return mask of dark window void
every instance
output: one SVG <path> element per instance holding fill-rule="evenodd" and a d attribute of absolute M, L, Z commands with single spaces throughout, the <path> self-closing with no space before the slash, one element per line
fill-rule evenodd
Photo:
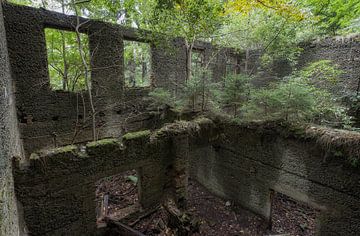
<path fill-rule="evenodd" d="M 203 51 L 199 50 L 193 50 L 191 56 L 191 66 L 192 74 L 193 76 L 197 76 L 198 74 L 202 74 L 205 67 L 206 67 L 205 62 L 205 56 Z"/>
<path fill-rule="evenodd" d="M 299 202 L 283 194 L 277 192 L 273 192 L 271 211 L 271 231 L 273 234 L 290 235 L 315 235 L 315 221 L 318 214 L 318 210 L 314 209 L 307 205 L 301 202 Z"/>
<path fill-rule="evenodd" d="M 226 75 L 230 75 L 237 74 L 238 72 L 238 62 L 236 57 L 231 55 L 228 55 L 226 59 Z"/>
<path fill-rule="evenodd" d="M 125 86 L 130 87 L 145 87 L 150 86 L 151 66 L 151 48 L 148 43 L 144 43 L 132 41 L 124 41 L 124 68 L 125 82 Z"/>
<path fill-rule="evenodd" d="M 135 170 L 131 170 L 122 173 L 99 180 L 96 184 L 96 195 L 97 207 L 96 212 L 98 221 L 97 221 L 99 228 L 104 224 L 103 220 L 105 217 L 117 220 L 120 220 L 136 212 L 140 209 L 138 189 L 138 176 Z"/>
<path fill-rule="evenodd" d="M 51 90 L 61 90 L 74 92 L 84 90 L 86 89 L 86 80 L 90 81 L 89 60 L 88 36 L 84 34 L 79 34 L 80 41 L 79 41 L 76 33 L 67 31 L 47 28 L 45 32 L 48 60 L 48 66 Z M 86 65 L 84 65 L 84 60 L 86 61 Z"/>

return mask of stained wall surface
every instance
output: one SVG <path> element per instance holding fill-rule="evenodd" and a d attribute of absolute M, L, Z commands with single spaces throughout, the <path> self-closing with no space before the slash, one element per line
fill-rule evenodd
<path fill-rule="evenodd" d="M 300 57 L 299 62 L 299 67 L 302 67 L 308 64 L 308 63 L 320 60 L 331 60 L 336 64 L 345 72 L 341 76 L 342 87 L 345 92 L 352 92 L 356 91 L 358 84 L 360 72 L 360 36 L 344 37 L 338 37 L 328 38 L 321 40 L 316 41 L 309 43 L 303 45 L 304 50 Z"/>
<path fill-rule="evenodd" d="M 64 145 L 74 142 L 81 142 L 91 139 L 91 111 L 88 96 L 84 93 L 84 101 L 78 93 L 51 90 L 48 70 L 46 44 L 44 29 L 51 28 L 74 31 L 77 23 L 76 17 L 64 15 L 46 10 L 8 4 L 4 4 L 5 23 L 12 74 L 16 90 L 15 96 L 18 119 L 20 123 L 20 137 L 24 144 L 25 152 L 28 157 L 32 151 Z M 186 67 L 186 52 L 183 40 L 175 39 L 169 43 L 170 48 L 153 45 L 144 32 L 129 28 L 93 20 L 79 19 L 83 24 L 79 31 L 88 35 L 91 59 L 91 88 L 95 103 L 97 134 L 98 138 L 117 137 L 126 131 L 136 130 L 142 127 L 151 127 L 155 117 L 146 112 L 148 104 L 145 97 L 152 88 L 128 88 L 124 86 L 123 40 L 130 40 L 151 43 L 151 50 L 152 76 L 156 87 L 162 87 L 170 89 L 175 96 L 180 91 L 185 79 Z M 215 76 L 221 78 L 225 72 L 225 64 L 219 65 L 225 53 L 221 53 L 216 57 L 212 66 Z M 210 43 L 197 46 L 209 59 L 212 49 Z"/>
<path fill-rule="evenodd" d="M 13 156 L 20 156 L 21 147 L 19 142 L 19 138 L 15 108 L 15 100 L 13 95 L 14 91 L 13 85 L 11 79 L 8 53 L 3 16 L 3 11 L 0 3 L 0 235 L 17 235 L 19 230 L 17 208 L 13 188 L 13 183 L 11 167 L 11 160 Z"/>
<path fill-rule="evenodd" d="M 175 176 L 188 176 L 187 165 L 192 167 L 192 175 L 216 194 L 231 199 L 269 219 L 271 201 L 270 196 L 271 191 L 278 191 L 319 208 L 322 212 L 318 219 L 318 234 L 323 235 L 353 235 L 359 231 L 359 171 L 349 166 L 342 157 L 337 157 L 312 139 L 283 135 L 282 131 L 274 127 L 246 126 L 218 122 L 216 128 L 211 123 L 205 130 L 196 130 L 197 140 L 185 135 L 171 140 L 166 139 L 156 145 L 148 140 L 144 143 L 130 143 L 124 149 L 118 141 L 89 145 L 83 154 L 78 147 L 65 148 L 48 155 L 33 155 L 29 162 L 29 169 L 22 169 L 16 161 L 15 177 L 17 196 L 24 209 L 24 217 L 30 231 L 50 235 L 79 230 L 84 223 L 86 232 L 94 230 L 94 183 L 97 179 L 129 169 L 137 168 L 143 181 L 142 186 L 142 205 L 147 206 L 159 203 L 164 186 L 179 190 L 178 202 L 186 198 L 186 179 L 168 183 L 166 179 L 174 180 Z M 92 138 L 89 119 L 81 124 L 79 111 L 91 112 L 87 95 L 82 102 L 77 93 L 50 90 L 44 29 L 51 28 L 73 31 L 77 18 L 44 10 L 8 4 L 3 4 L 0 10 L 0 126 L 0 165 L 1 191 L 2 231 L 7 235 L 18 235 L 19 225 L 13 191 L 12 170 L 10 166 L 11 156 L 28 157 L 41 149 L 88 141 Z M 123 40 L 147 41 L 142 32 L 127 28 L 98 21 L 81 19 L 84 23 L 80 31 L 88 35 L 91 55 L 91 69 L 92 89 L 95 99 L 97 134 L 98 138 L 119 137 L 126 132 L 139 129 L 159 127 L 164 121 L 159 121 L 160 115 L 149 109 L 146 95 L 154 88 L 132 89 L 124 87 Z M 176 49 L 169 52 L 163 48 L 152 45 L 152 67 L 156 86 L 170 88 L 175 94 L 185 79 L 185 52 L 184 43 L 180 38 L 170 42 Z M 359 41 L 345 41 L 336 44 L 332 42 L 307 46 L 302 56 L 302 65 L 317 59 L 335 59 L 347 71 L 346 75 L 349 81 L 355 81 L 359 73 Z M 205 43 L 198 43 L 196 47 L 210 63 L 215 80 L 221 80 L 226 73 L 228 55 L 235 57 L 237 71 L 248 71 L 258 66 L 259 52 L 252 52 L 249 61 L 228 49 L 219 49 L 213 58 L 214 48 Z M 263 78 L 286 75 L 291 72 L 286 65 L 281 63 Z M 183 158 L 182 153 L 189 154 L 190 162 Z M 79 180 L 78 184 L 69 184 L 75 178 Z M 63 164 L 72 168 L 64 169 L 60 163 L 64 160 Z M 349 87 L 354 88 L 355 83 L 351 82 Z M 54 212 L 58 212 L 54 218 L 50 217 Z M 171 173 L 171 178 L 167 178 L 166 173 Z"/>
<path fill-rule="evenodd" d="M 177 202 L 179 207 L 185 206 L 188 172 L 188 153 L 189 149 L 188 132 L 193 127 L 199 128 L 199 124 L 183 122 L 169 125 L 155 132 L 143 131 L 125 134 L 122 140 L 116 139 L 107 139 L 89 143 L 84 146 L 68 146 L 34 154 L 30 157 L 30 165 L 26 168 L 22 168 L 19 162 L 14 161 L 14 178 L 17 198 L 23 205 L 24 220 L 31 235 L 75 235 L 96 235 L 97 230 L 96 219 L 95 183 L 100 179 L 120 173 L 127 170 L 137 169 L 139 181 L 138 188 L 141 207 L 146 210 L 157 208 L 165 197 L 171 197 Z"/>
<path fill-rule="evenodd" d="M 321 128 L 315 131 L 316 136 L 309 136 L 305 130 L 293 130 L 274 124 L 245 124 L 225 123 L 217 126 L 218 131 L 217 138 L 213 145 L 205 147 L 193 147 L 190 153 L 191 175 L 214 193 L 226 199 L 231 200 L 269 220 L 271 211 L 271 197 L 272 191 L 280 192 L 320 210 L 320 214 L 316 218 L 317 223 L 316 228 L 318 235 L 357 235 L 360 230 L 360 169 L 349 164 L 347 158 L 359 158 L 359 150 L 360 134 L 355 132 L 345 135 L 340 131 L 329 130 Z M 326 136 L 328 141 L 323 145 L 319 144 Z"/>

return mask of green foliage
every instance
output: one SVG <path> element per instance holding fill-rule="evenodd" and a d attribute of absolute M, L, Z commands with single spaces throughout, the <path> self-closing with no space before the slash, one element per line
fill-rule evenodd
<path fill-rule="evenodd" d="M 48 64 L 51 88 L 55 90 L 80 91 L 85 89 L 85 78 L 84 76 L 85 68 L 82 62 L 75 33 L 53 29 L 46 28 L 45 31 L 48 59 Z M 85 48 L 85 55 L 89 64 L 88 39 L 87 35 L 81 35 L 81 39 Z"/>
<path fill-rule="evenodd" d="M 305 122 L 311 122 L 338 127 L 349 127 L 352 123 L 351 118 L 347 114 L 347 110 L 330 91 L 329 87 L 326 83 L 333 83 L 337 81 L 340 73 L 329 61 L 319 61 L 311 64 L 302 70 L 294 73 L 290 76 L 275 84 L 267 88 L 256 89 L 252 91 L 250 99 L 241 109 L 244 115 L 244 119 L 262 119 L 266 120 L 271 119 L 284 119 L 288 121 Z"/>
<path fill-rule="evenodd" d="M 221 99 L 222 103 L 230 106 L 233 107 L 234 115 L 235 118 L 237 116 L 238 108 L 242 106 L 249 99 L 251 86 L 250 83 L 251 78 L 248 76 L 244 74 L 231 74 L 233 75 L 229 75 L 224 78 L 224 86 L 222 89 L 222 95 Z"/>
<path fill-rule="evenodd" d="M 219 91 L 219 84 L 213 82 L 212 77 L 211 71 L 207 68 L 199 67 L 192 71 L 193 75 L 189 81 L 184 85 L 182 98 L 181 98 L 183 106 L 186 109 L 189 105 L 192 110 L 197 110 L 200 108 L 201 112 L 207 109 L 218 109 L 218 99 L 220 94 Z"/>
<path fill-rule="evenodd" d="M 11 0 L 10 2 L 15 4 L 22 5 L 31 5 L 32 3 L 32 1 L 30 0 Z"/>
<path fill-rule="evenodd" d="M 299 42 L 312 36 L 313 32 L 309 26 L 310 20 L 294 21 L 279 16 L 276 12 L 255 9 L 245 15 L 241 14 L 231 16 L 226 25 L 225 25 L 219 30 L 218 35 L 215 39 L 219 44 L 240 49 L 241 51 L 248 50 L 262 50 L 262 65 L 269 66 L 273 61 L 287 59 L 291 64 L 295 64 L 298 56 L 301 50 L 298 45 Z"/>
<path fill-rule="evenodd" d="M 312 89 L 296 80 L 291 80 L 282 82 L 269 89 L 260 89 L 253 92 L 249 101 L 242 109 L 243 110 L 245 119 L 258 119 L 260 118 L 265 120 L 272 119 L 284 119 L 288 121 L 301 120 L 307 120 L 314 115 L 314 108 L 316 104 L 316 99 L 311 95 Z"/>
<path fill-rule="evenodd" d="M 201 38 L 204 39 L 208 37 L 221 25 L 223 17 L 223 7 L 221 2 L 217 0 L 201 0 L 203 1 L 185 0 L 172 1 L 164 0 L 158 0 L 150 23 L 151 29 L 157 32 L 166 32 L 167 35 L 184 37 L 189 43 Z"/>
<path fill-rule="evenodd" d="M 163 88 L 157 88 L 155 89 L 149 93 L 149 95 L 153 100 L 155 105 L 159 107 L 163 105 L 166 105 L 170 107 L 175 107 L 175 102 L 170 92 L 167 90 Z"/>
<path fill-rule="evenodd" d="M 325 34 L 327 33 L 336 34 L 337 31 L 351 26 L 355 22 L 353 21 L 359 20 L 360 10 L 360 2 L 357 0 L 330 0 L 332 1 L 324 0 L 305 0 L 305 5 L 309 8 L 316 18 L 318 26 L 322 29 Z"/>
<path fill-rule="evenodd" d="M 151 51 L 149 43 L 142 43 L 131 41 L 124 41 L 124 63 L 125 85 L 129 87 L 143 87 L 150 86 L 151 66 Z"/>
<path fill-rule="evenodd" d="M 299 73 L 295 74 L 297 76 L 302 78 L 307 81 L 307 82 L 315 85 L 320 86 L 326 89 L 329 89 L 332 85 L 336 85 L 339 81 L 339 77 L 344 72 L 339 69 L 337 65 L 335 64 L 330 60 L 320 60 L 310 64 L 301 70 Z"/>
<path fill-rule="evenodd" d="M 181 87 L 181 94 L 175 98 L 168 90 L 161 88 L 157 88 L 153 91 L 148 94 L 154 100 L 154 104 L 157 106 L 167 105 L 168 106 L 174 108 L 179 111 L 192 110 L 199 110 L 204 111 L 209 109 L 214 110 L 219 109 L 219 103 L 222 94 L 219 88 L 219 84 L 213 82 L 210 70 L 203 68 L 198 68 L 195 70 L 193 70 L 193 75 L 191 79 Z"/>

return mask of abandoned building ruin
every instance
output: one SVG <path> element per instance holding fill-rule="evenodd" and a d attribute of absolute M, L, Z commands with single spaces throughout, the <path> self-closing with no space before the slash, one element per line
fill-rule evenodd
<path fill-rule="evenodd" d="M 343 135 L 342 131 L 312 127 L 302 131 L 271 123 L 252 123 L 240 125 L 229 121 L 204 117 L 175 122 L 177 116 L 171 113 L 164 114 L 149 109 L 146 97 L 151 88 L 125 88 L 123 69 L 123 40 L 147 41 L 133 29 L 93 20 L 86 21 L 81 28 L 81 32 L 88 35 L 91 55 L 91 81 L 97 111 L 98 141 L 92 143 L 91 127 L 85 128 L 74 137 L 80 110 L 89 109 L 87 98 L 82 104 L 77 94 L 64 91 L 54 91 L 50 89 L 44 28 L 51 28 L 74 31 L 75 17 L 40 9 L 3 3 L 0 7 L 0 177 L 1 184 L 0 201 L 0 235 L 92 235 L 96 230 L 95 181 L 127 170 L 136 169 L 139 179 L 139 200 L 142 208 L 147 209 L 158 205 L 165 194 L 172 194 L 179 205 L 186 204 L 188 176 L 191 176 L 216 195 L 230 200 L 268 220 L 271 213 L 271 200 L 273 192 L 279 192 L 311 206 L 320 212 L 316 220 L 316 235 L 360 235 L 360 171 L 346 162 L 346 158 L 359 158 L 360 148 L 359 144 L 360 134 L 354 132 L 352 136 Z M 185 52 L 181 38 L 171 42 L 178 50 L 171 55 L 159 47 L 151 46 L 152 73 L 156 79 L 156 86 L 174 90 L 185 76 Z M 312 60 L 320 55 L 340 61 L 350 79 L 360 74 L 360 41 L 322 43 L 310 45 L 303 54 L 303 61 Z M 239 71 L 243 66 L 243 55 L 234 53 L 228 49 L 221 49 L 212 68 L 215 78 L 221 78 L 227 68 L 223 58 L 225 54 L 231 54 L 239 63 Z M 207 58 L 214 48 L 205 43 L 196 46 Z M 274 73 L 286 73 L 287 69 L 279 67 Z M 132 116 L 128 115 L 140 110 L 145 111 Z M 348 61 L 349 49 L 353 58 Z M 337 150 L 341 150 L 342 155 L 335 155 Z"/>

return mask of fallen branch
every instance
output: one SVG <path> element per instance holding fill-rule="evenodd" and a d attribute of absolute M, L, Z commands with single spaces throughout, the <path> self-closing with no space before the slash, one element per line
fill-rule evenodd
<path fill-rule="evenodd" d="M 130 223 L 129 222 L 129 226 L 133 227 L 134 226 L 138 223 L 143 219 L 153 214 L 154 213 L 159 210 L 158 206 L 157 208 L 155 208 L 138 217 L 136 220 Z"/>
<path fill-rule="evenodd" d="M 105 220 L 106 223 L 108 227 L 116 230 L 119 235 L 136 236 L 145 236 L 144 234 L 139 231 L 136 230 L 124 224 L 117 221 L 115 221 L 110 218 L 106 217 Z"/>
<path fill-rule="evenodd" d="M 178 233 L 177 235 L 182 236 L 192 235 L 194 233 L 199 232 L 200 222 L 189 214 L 180 210 L 176 205 L 175 201 L 172 199 L 168 199 L 164 204 L 164 208 L 168 215 L 168 224 L 171 228 L 176 229 Z"/>

